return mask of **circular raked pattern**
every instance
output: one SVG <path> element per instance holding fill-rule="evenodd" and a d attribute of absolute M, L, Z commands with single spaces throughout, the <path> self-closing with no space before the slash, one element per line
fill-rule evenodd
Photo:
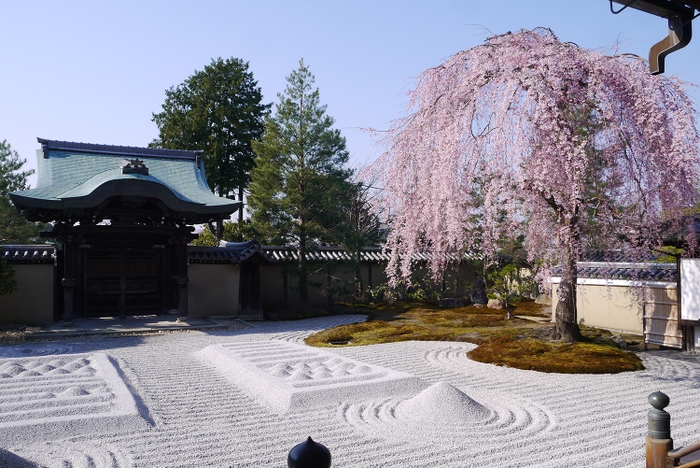
<path fill-rule="evenodd" d="M 520 437 L 533 436 L 551 430 L 555 423 L 554 417 L 546 409 L 528 401 L 516 399 L 506 395 L 498 394 L 473 398 L 446 382 L 438 382 L 409 399 L 400 399 L 392 398 L 360 403 L 346 403 L 341 406 L 340 411 L 342 419 L 354 427 L 368 434 L 385 438 L 414 438 L 421 439 L 429 434 L 433 439 L 436 435 L 443 439 L 463 438 L 467 431 L 472 441 L 482 439 L 490 441 L 497 437 L 510 435 L 517 431 Z"/>
<path fill-rule="evenodd" d="M 75 353 L 76 347 L 67 342 L 63 343 L 49 342 L 43 343 L 33 343 L 30 345 L 8 346 L 0 349 L 0 358 L 14 358 L 38 356 L 44 356 Z"/>
<path fill-rule="evenodd" d="M 96 445 L 74 441 L 58 441 L 35 444 L 28 450 L 16 453 L 41 468 L 131 468 L 133 464 L 129 456 L 120 450 L 106 444 Z"/>

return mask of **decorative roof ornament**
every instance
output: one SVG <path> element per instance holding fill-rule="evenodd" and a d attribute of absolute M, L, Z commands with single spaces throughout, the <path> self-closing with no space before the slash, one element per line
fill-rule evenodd
<path fill-rule="evenodd" d="M 133 174 L 148 175 L 149 171 L 142 160 L 138 159 L 127 159 L 122 167 L 122 174 Z"/>

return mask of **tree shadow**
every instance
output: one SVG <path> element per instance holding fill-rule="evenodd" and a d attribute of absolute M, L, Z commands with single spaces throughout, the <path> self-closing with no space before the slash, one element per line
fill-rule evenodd
<path fill-rule="evenodd" d="M 132 346 L 137 346 L 142 343 L 146 333 L 141 335 L 101 334 L 66 337 L 50 337 L 9 344 L 0 345 L 0 358 L 19 358 L 66 354 L 78 354 L 99 351 L 106 351 L 112 348 L 118 348 Z"/>
<path fill-rule="evenodd" d="M 38 465 L 23 458 L 7 450 L 0 448 L 0 465 L 4 468 L 37 468 Z"/>

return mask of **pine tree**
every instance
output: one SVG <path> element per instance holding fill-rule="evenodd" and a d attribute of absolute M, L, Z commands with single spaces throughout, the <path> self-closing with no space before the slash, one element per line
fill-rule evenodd
<path fill-rule="evenodd" d="M 308 301 L 308 282 L 310 275 L 307 265 L 307 253 L 323 243 L 337 243 L 341 225 L 345 221 L 342 208 L 348 197 L 351 171 L 344 167 L 348 160 L 345 139 L 337 129 L 333 129 L 334 119 L 326 114 L 326 106 L 320 104 L 319 91 L 313 87 L 315 79 L 302 59 L 298 69 L 288 76 L 285 92 L 278 94 L 279 102 L 276 106 L 275 115 L 267 120 L 262 140 L 252 144 L 257 157 L 256 166 L 251 173 L 249 204 L 253 228 L 262 235 L 261 243 L 289 245 L 296 247 L 298 256 L 295 273 L 298 277 L 298 289 L 303 308 Z"/>
<path fill-rule="evenodd" d="M 43 225 L 39 223 L 32 223 L 26 220 L 16 209 L 8 196 L 9 192 L 29 189 L 27 178 L 35 171 L 31 170 L 25 171 L 20 170 L 27 160 L 22 160 L 7 141 L 3 139 L 0 143 L 0 244 L 24 244 L 36 242 L 38 238 L 39 232 Z M 16 281 L 14 277 L 14 269 L 0 258 L 0 295 L 8 294 L 16 290 Z"/>
<path fill-rule="evenodd" d="M 39 233 L 43 225 L 39 223 L 33 223 L 26 220 L 16 209 L 9 198 L 8 193 L 28 189 L 28 177 L 33 174 L 35 170 L 22 171 L 21 168 L 27 161 L 22 159 L 5 139 L 0 144 L 0 244 L 24 244 L 37 242 Z"/>

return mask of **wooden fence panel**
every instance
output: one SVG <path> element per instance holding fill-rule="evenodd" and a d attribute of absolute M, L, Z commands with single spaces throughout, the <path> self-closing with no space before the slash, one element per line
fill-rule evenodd
<path fill-rule="evenodd" d="M 653 288 L 647 291 L 646 298 L 644 302 L 644 336 L 646 344 L 650 344 L 681 349 L 683 345 L 682 331 L 680 325 L 680 315 L 679 311 L 677 290 L 668 288 L 660 289 Z"/>

